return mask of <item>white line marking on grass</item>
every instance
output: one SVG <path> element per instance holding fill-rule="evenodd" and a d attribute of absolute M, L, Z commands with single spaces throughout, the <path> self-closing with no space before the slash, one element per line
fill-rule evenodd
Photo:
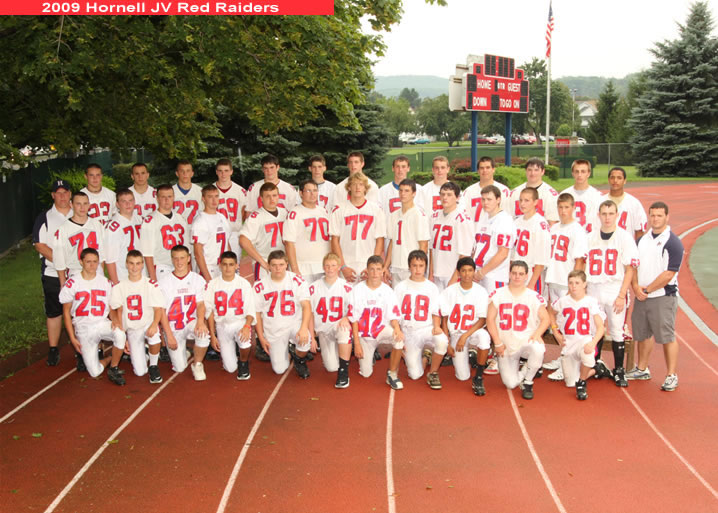
<path fill-rule="evenodd" d="M 43 394 L 76 371 L 74 368 L 69 371 L 26 400 L 11 411 L 0 418 L 0 423 L 3 422 Z"/>
<path fill-rule="evenodd" d="M 621 388 L 621 390 L 641 416 L 655 433 L 665 444 L 669 449 L 687 468 L 712 495 L 718 501 L 718 493 L 697 471 L 675 448 L 653 423 L 650 419 L 638 405 L 625 388 Z"/>
<path fill-rule="evenodd" d="M 567 513 L 552 483 L 541 462 L 523 422 L 519 411 L 513 396 L 512 390 L 506 389 L 512 406 L 513 411 L 531 455 L 546 486 L 559 512 L 563 513 Z"/>
<path fill-rule="evenodd" d="M 268 410 L 290 372 L 292 366 L 290 366 L 275 387 L 272 393 L 266 401 L 264 406 L 256 420 L 246 440 L 233 469 L 224 491 L 216 513 L 221 513 L 225 511 L 226 507 L 239 472 L 250 447 L 254 437 Z"/>
<path fill-rule="evenodd" d="M 395 390 L 391 389 L 390 394 L 387 417 L 386 442 L 386 474 L 387 482 L 388 504 L 388 513 L 396 513 L 396 507 L 394 481 L 393 475 L 392 444 L 394 398 L 395 394 Z"/>
<path fill-rule="evenodd" d="M 694 355 L 698 360 L 702 363 L 712 372 L 718 376 L 718 371 L 705 361 L 687 342 L 681 335 L 675 334 L 681 341 Z"/>
<path fill-rule="evenodd" d="M 109 445 L 110 441 L 116 439 L 119 434 L 143 411 L 145 407 L 157 397 L 179 374 L 175 373 L 164 383 L 133 412 L 117 430 L 110 435 L 110 436 L 73 478 L 48 507 L 44 513 L 51 513 L 72 489 L 76 483 L 80 480 L 90 467 L 101 455 Z M 188 359 L 188 365 L 192 362 L 193 358 Z"/>

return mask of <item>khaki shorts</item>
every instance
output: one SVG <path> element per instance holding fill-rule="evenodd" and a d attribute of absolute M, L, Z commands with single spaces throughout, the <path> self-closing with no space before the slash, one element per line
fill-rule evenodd
<path fill-rule="evenodd" d="M 662 296 L 654 298 L 648 298 L 644 301 L 635 301 L 632 316 L 632 328 L 634 340 L 639 341 L 643 341 L 648 339 L 653 335 L 657 344 L 665 344 L 675 341 L 675 322 L 677 307 L 677 296 Z"/>

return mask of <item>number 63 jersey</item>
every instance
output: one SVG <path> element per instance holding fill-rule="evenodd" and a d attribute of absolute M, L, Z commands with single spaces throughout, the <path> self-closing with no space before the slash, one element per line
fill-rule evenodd
<path fill-rule="evenodd" d="M 165 299 L 156 281 L 143 276 L 140 280 L 136 281 L 125 280 L 116 285 L 112 289 L 110 297 L 110 307 L 114 310 L 122 307 L 122 317 L 123 329 L 143 329 L 149 326 L 154 320 L 154 307 L 165 308 Z"/>

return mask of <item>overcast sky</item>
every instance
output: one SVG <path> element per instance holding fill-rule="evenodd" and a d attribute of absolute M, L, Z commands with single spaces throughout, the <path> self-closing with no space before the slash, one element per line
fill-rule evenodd
<path fill-rule="evenodd" d="M 400 23 L 383 36 L 388 49 L 374 66 L 374 75 L 427 75 L 448 76 L 454 73 L 455 64 L 464 63 L 468 54 L 482 55 L 486 53 L 515 58 L 516 66 L 534 57 L 545 58 L 545 33 L 548 16 L 549 0 L 448 0 L 448 7 L 425 4 L 424 0 L 404 0 L 404 14 Z M 652 56 L 648 51 L 656 42 L 679 37 L 677 22 L 685 23 L 692 2 L 688 0 L 552 0 L 555 23 L 552 47 L 552 76 L 557 78 L 568 75 L 618 77 L 650 67 Z M 715 24 L 718 19 L 718 0 L 709 0 L 708 4 Z M 714 25 L 713 36 L 718 35 L 718 30 Z"/>

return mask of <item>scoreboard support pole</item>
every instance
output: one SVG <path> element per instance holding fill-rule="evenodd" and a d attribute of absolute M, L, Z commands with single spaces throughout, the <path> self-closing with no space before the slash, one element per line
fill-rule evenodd
<path fill-rule="evenodd" d="M 478 151 L 477 143 L 478 131 L 478 111 L 471 111 L 471 119 L 472 123 L 471 130 L 471 168 L 472 172 L 477 171 Z"/>
<path fill-rule="evenodd" d="M 512 132 L 512 114 L 508 111 L 505 115 L 505 166 L 511 166 L 511 150 L 512 144 L 511 140 Z"/>

